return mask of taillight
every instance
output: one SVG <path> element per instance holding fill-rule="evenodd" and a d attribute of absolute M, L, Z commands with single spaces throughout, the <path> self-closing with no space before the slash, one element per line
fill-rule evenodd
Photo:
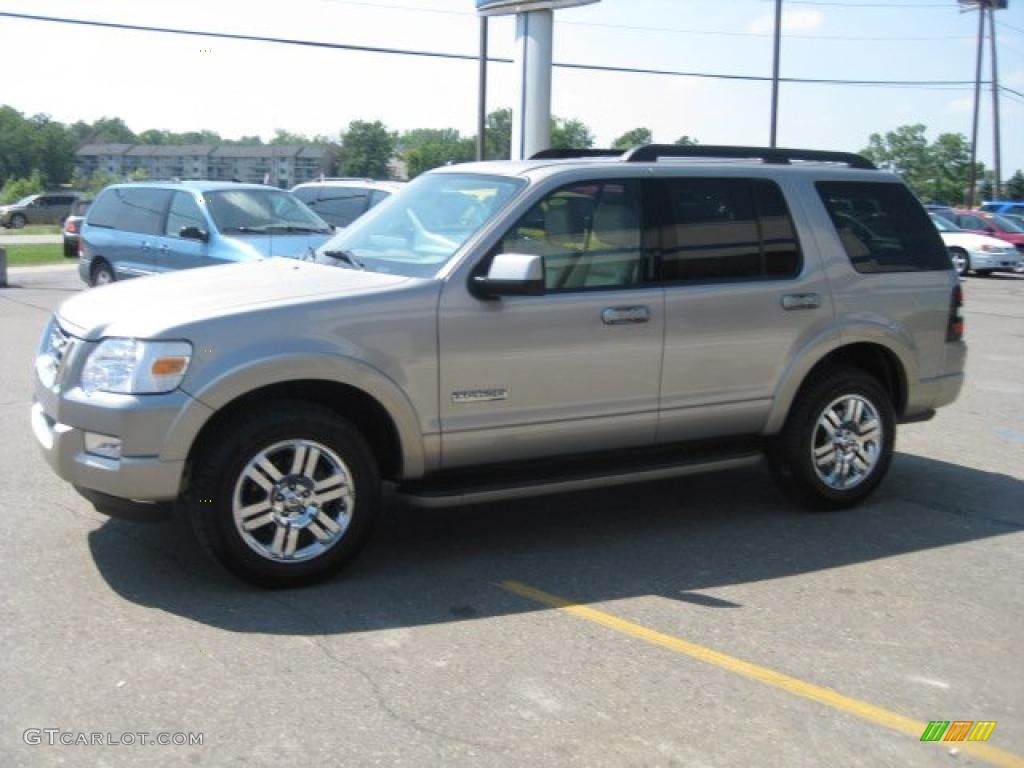
<path fill-rule="evenodd" d="M 78 231 L 78 223 L 72 220 L 68 220 L 65 225 L 65 232 L 72 234 L 76 234 Z"/>
<path fill-rule="evenodd" d="M 957 285 L 953 290 L 951 308 L 947 336 L 947 341 L 958 341 L 962 339 L 964 332 L 963 303 L 963 291 L 961 286 Z"/>

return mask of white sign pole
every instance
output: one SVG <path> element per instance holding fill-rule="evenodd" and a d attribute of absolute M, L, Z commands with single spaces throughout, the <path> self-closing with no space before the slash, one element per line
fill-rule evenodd
<path fill-rule="evenodd" d="M 552 78 L 553 12 L 549 10 L 539 10 L 517 14 L 514 62 L 517 84 L 515 105 L 513 109 L 512 144 L 511 159 L 526 159 L 550 146 L 550 129 Z"/>

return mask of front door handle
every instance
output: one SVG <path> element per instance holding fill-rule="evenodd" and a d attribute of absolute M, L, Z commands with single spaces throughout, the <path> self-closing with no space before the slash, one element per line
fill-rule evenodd
<path fill-rule="evenodd" d="M 607 308 L 602 311 L 601 316 L 603 323 L 607 325 L 612 325 L 645 323 L 649 321 L 651 313 L 649 307 L 645 306 L 630 306 L 628 307 L 613 307 Z"/>
<path fill-rule="evenodd" d="M 816 293 L 804 293 L 802 294 L 790 294 L 782 297 L 782 307 L 786 310 L 794 310 L 811 309 L 820 308 L 822 301 L 821 296 Z"/>

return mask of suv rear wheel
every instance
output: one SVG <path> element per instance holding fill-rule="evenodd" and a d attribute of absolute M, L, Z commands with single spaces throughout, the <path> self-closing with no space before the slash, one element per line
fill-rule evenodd
<path fill-rule="evenodd" d="M 91 271 L 91 285 L 94 287 L 109 284 L 116 280 L 112 267 L 105 261 L 99 258 L 95 263 Z"/>
<path fill-rule="evenodd" d="M 806 506 L 818 509 L 840 509 L 854 505 L 869 495 L 883 479 L 891 462 L 895 433 L 895 414 L 889 395 L 877 380 L 860 369 L 844 366 L 829 370 L 808 382 L 796 399 L 782 432 L 775 439 L 769 451 L 770 466 L 778 483 L 787 494 Z"/>
<path fill-rule="evenodd" d="M 380 485 L 375 460 L 363 436 L 347 421 L 328 409 L 295 401 L 261 402 L 259 414 L 242 414 L 217 431 L 220 438 L 195 458 L 186 499 L 196 534 L 207 550 L 223 565 L 242 580 L 264 587 L 291 587 L 324 579 L 351 562 L 363 545 L 381 506 Z"/>

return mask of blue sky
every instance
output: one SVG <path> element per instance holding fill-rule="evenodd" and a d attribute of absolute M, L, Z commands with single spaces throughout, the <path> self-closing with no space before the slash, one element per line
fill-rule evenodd
<path fill-rule="evenodd" d="M 1 101 L 27 113 L 45 112 L 64 122 L 118 114 L 137 132 L 154 126 L 179 131 L 207 127 L 230 137 L 256 133 L 268 138 L 275 129 L 334 135 L 352 119 L 379 119 L 396 129 L 452 126 L 471 133 L 475 125 L 476 64 L 77 27 L 1 18 L 0 66 L 4 74 Z M 293 0 L 283 3 L 219 0 L 0 0 L 0 10 L 360 44 L 475 54 L 478 29 L 472 0 Z M 955 0 L 787 0 L 782 75 L 811 78 L 972 80 L 977 16 L 958 12 Z M 555 61 L 754 75 L 771 74 L 771 0 L 604 0 L 597 4 L 556 14 Z M 768 139 L 769 85 L 661 76 L 556 70 L 552 106 L 557 115 L 581 118 L 593 128 L 602 145 L 636 125 L 653 128 L 657 140 L 670 141 L 686 133 L 706 143 L 766 144 Z M 781 88 L 780 145 L 849 150 L 862 149 L 870 133 L 914 122 L 926 124 L 932 137 L 941 132 L 970 132 L 972 90 L 788 84 Z M 1000 75 L 1002 83 L 1024 94 L 1024 0 L 1011 0 L 1009 10 L 997 13 Z M 1024 98 L 1002 98 L 1004 177 L 1024 165 Z M 510 65 L 491 66 L 489 109 L 511 104 L 514 84 Z M 513 26 L 509 17 L 491 22 L 492 55 L 512 56 Z M 985 92 L 978 157 L 991 166 L 991 100 Z"/>

